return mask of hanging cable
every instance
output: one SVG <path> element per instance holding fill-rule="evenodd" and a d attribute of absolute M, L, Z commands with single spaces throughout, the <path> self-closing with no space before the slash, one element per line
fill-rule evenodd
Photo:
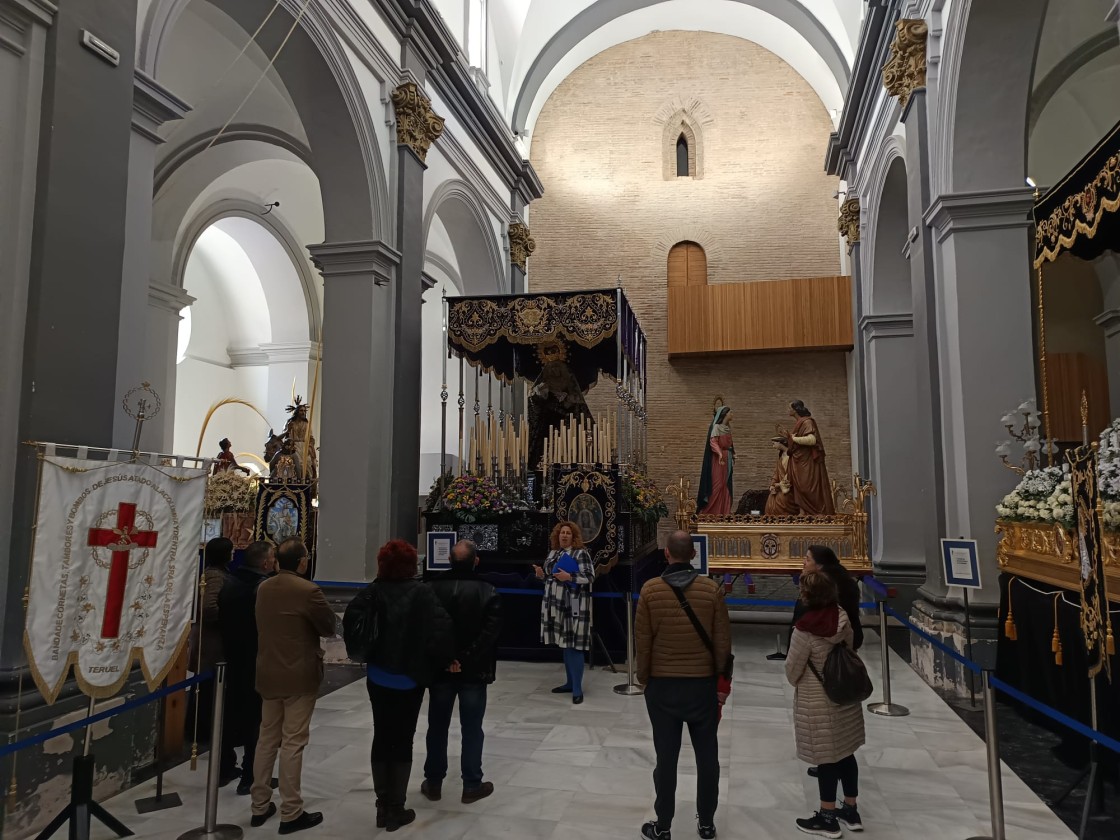
<path fill-rule="evenodd" d="M 232 122 L 237 116 L 272 68 L 277 58 L 300 23 L 311 1 L 305 0 L 302 5 L 290 28 L 269 60 L 268 64 L 261 73 L 256 81 L 218 132 L 209 142 L 203 151 L 210 149 L 224 133 Z"/>

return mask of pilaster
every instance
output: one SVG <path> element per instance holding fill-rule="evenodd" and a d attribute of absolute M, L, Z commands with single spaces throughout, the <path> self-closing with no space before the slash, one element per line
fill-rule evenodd
<path fill-rule="evenodd" d="M 420 499 L 420 436 L 422 324 L 421 308 L 424 289 L 423 271 L 424 265 L 423 182 L 427 150 L 443 132 L 444 120 L 432 111 L 430 101 L 415 82 L 409 81 L 398 87 L 391 95 L 397 122 L 398 157 L 397 164 L 397 251 L 400 256 L 398 280 L 393 290 L 393 315 L 392 334 L 395 340 L 396 356 L 393 368 L 392 405 L 393 446 L 389 474 L 391 488 L 390 521 L 392 536 L 414 542 L 418 540 Z"/>
<path fill-rule="evenodd" d="M 180 306 L 171 316 L 159 303 L 152 307 L 152 298 L 161 294 L 158 285 L 151 282 L 152 219 L 156 149 L 163 141 L 158 132 L 165 123 L 181 119 L 191 110 L 189 106 L 141 70 L 136 69 L 133 75 L 132 128 L 129 149 L 127 205 L 125 219 L 125 248 L 120 302 L 121 324 L 118 339 L 117 370 L 117 390 L 122 394 L 143 381 L 150 382 L 164 400 L 163 411 L 142 430 L 141 447 L 155 451 L 171 451 L 175 411 L 173 388 Z M 134 428 L 133 420 L 119 410 L 114 417 L 113 446 L 130 446 Z M 180 289 L 165 299 L 168 304 L 181 295 Z"/>
<path fill-rule="evenodd" d="M 398 489 L 388 480 L 394 447 L 393 398 L 396 373 L 407 350 L 396 345 L 393 329 L 393 298 L 402 255 L 385 242 L 331 242 L 307 247 L 324 280 L 323 362 L 321 372 L 320 499 L 317 550 L 317 575 L 321 580 L 364 581 L 373 578 L 377 548 L 394 533 L 390 525 L 391 500 Z M 418 471 L 418 451 L 413 464 Z"/>
<path fill-rule="evenodd" d="M 1106 361 L 1109 374 L 1109 395 L 1110 405 L 1115 408 L 1120 406 L 1120 309 L 1112 308 L 1103 312 L 1094 319 L 1095 323 L 1102 328 L 1105 340 Z"/>

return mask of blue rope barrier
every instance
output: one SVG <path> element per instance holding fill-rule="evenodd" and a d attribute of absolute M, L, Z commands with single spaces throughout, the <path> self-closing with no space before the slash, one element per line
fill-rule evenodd
<path fill-rule="evenodd" d="M 942 642 L 912 623 L 889 606 L 885 606 L 886 612 L 893 616 L 905 625 L 913 632 L 927 640 L 935 647 L 943 652 L 975 674 L 979 674 L 983 671 L 980 666 L 946 645 Z"/>
<path fill-rule="evenodd" d="M 991 674 L 989 681 L 991 685 L 1008 695 L 1041 713 L 1063 724 L 1078 733 L 1102 745 L 1115 752 L 1120 754 L 1120 741 L 1102 733 L 1041 702 Z"/>
<path fill-rule="evenodd" d="M 864 583 L 883 599 L 889 597 L 889 592 L 887 587 L 872 576 L 867 576 L 861 579 Z"/>
<path fill-rule="evenodd" d="M 0 747 L 0 758 L 17 751 L 94 724 L 147 704 L 168 695 L 176 693 L 213 677 L 210 671 L 172 685 L 161 688 L 116 707 L 14 743 Z"/>

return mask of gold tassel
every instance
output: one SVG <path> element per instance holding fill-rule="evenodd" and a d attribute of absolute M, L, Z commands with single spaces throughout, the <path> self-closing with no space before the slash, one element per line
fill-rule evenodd
<path fill-rule="evenodd" d="M 16 777 L 13 774 L 9 787 L 7 795 L 7 811 L 9 814 L 17 808 L 18 804 L 18 790 Z"/>
<path fill-rule="evenodd" d="M 1111 625 L 1110 623 L 1107 630 L 1106 647 L 1107 655 L 1112 656 L 1116 654 L 1115 642 Z"/>
<path fill-rule="evenodd" d="M 1005 621 L 1004 630 L 1005 637 L 1010 641 L 1017 641 L 1017 628 L 1014 620 L 1013 611 L 1013 607 L 1011 599 L 1011 585 L 1017 579 L 1012 577 L 1008 579 L 1007 590 L 1007 596 L 1008 610 L 1007 617 Z"/>
<path fill-rule="evenodd" d="M 193 772 L 198 770 L 198 741 L 193 741 L 190 760 L 190 770 Z"/>
<path fill-rule="evenodd" d="M 1054 627 L 1051 646 L 1054 657 L 1055 664 L 1060 667 L 1063 663 L 1062 646 L 1059 633 L 1058 620 L 1058 603 L 1061 597 L 1061 593 L 1055 593 L 1053 605 L 1054 623 Z"/>

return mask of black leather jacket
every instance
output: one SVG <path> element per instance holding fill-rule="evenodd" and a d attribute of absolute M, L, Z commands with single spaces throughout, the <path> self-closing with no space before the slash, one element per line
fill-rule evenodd
<path fill-rule="evenodd" d="M 454 642 L 451 620 L 429 587 L 417 579 L 399 581 L 374 581 L 358 596 L 376 599 L 380 635 L 370 662 L 388 671 L 409 676 L 420 686 L 429 686 L 450 665 L 454 657 Z"/>
<path fill-rule="evenodd" d="M 496 646 L 501 626 L 500 597 L 492 584 L 478 578 L 473 571 L 453 569 L 432 578 L 428 583 L 440 603 L 450 616 L 454 629 L 455 659 L 460 663 L 461 672 L 457 674 L 443 673 L 438 679 L 473 683 L 491 684 L 496 678 Z"/>

